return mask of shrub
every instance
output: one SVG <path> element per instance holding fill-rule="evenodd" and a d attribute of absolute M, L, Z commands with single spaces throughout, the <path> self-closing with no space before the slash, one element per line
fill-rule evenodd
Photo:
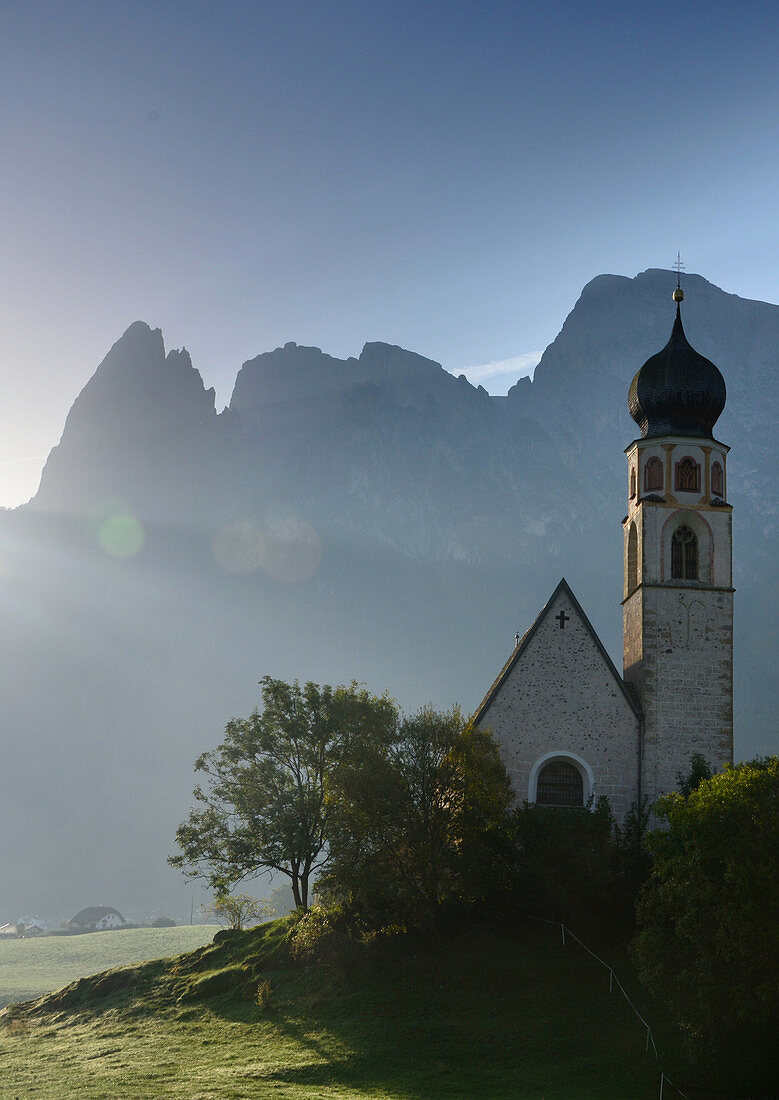
<path fill-rule="evenodd" d="M 581 808 L 546 807 L 525 803 L 516 816 L 519 863 L 520 897 L 523 903 L 537 915 L 562 920 L 580 919 L 586 911 L 604 912 L 620 903 L 627 906 L 621 874 L 623 861 L 608 800 L 602 796 L 596 804 Z"/>
<path fill-rule="evenodd" d="M 652 873 L 644 889 L 638 911 L 639 928 L 634 948 L 642 981 L 669 1006 L 694 1051 L 716 1053 L 719 1059 L 734 1051 L 744 1074 L 753 1073 L 755 1082 L 765 1072 L 772 1047 L 771 1032 L 779 1007 L 776 975 L 779 964 L 779 885 L 775 863 L 779 842 L 779 757 L 740 764 L 702 782 L 686 797 L 676 793 L 660 800 L 656 812 L 669 826 L 650 835 L 649 844 L 653 859 Z"/>
<path fill-rule="evenodd" d="M 331 961 L 339 954 L 350 939 L 346 916 L 342 908 L 338 906 L 315 905 L 301 915 L 290 938 L 290 954 L 293 959 L 306 963 L 316 962 L 325 963 Z"/>

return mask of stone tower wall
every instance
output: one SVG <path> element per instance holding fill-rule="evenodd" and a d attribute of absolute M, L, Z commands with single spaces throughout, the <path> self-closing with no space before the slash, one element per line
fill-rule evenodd
<path fill-rule="evenodd" d="M 633 686 L 644 710 L 644 733 L 642 749 L 642 792 L 652 800 L 677 788 L 677 775 L 688 773 L 692 754 L 699 753 L 718 771 L 733 760 L 733 670 L 732 509 L 712 492 L 712 468 L 718 461 L 725 477 L 727 446 L 714 442 L 670 437 L 658 440 L 638 440 L 628 448 L 629 508 L 625 523 L 623 626 L 625 681 Z M 698 577 L 695 581 L 672 578 L 672 534 L 681 524 L 694 530 L 698 541 Z M 697 491 L 680 491 L 675 482 L 676 463 L 688 456 L 701 467 Z M 663 462 L 664 482 L 646 501 L 644 472 L 651 457 Z"/>
<path fill-rule="evenodd" d="M 654 586 L 638 589 L 624 604 L 625 654 L 625 681 L 635 686 L 644 710 L 644 735 L 642 753 L 642 791 L 652 802 L 661 795 L 677 789 L 677 773 L 687 774 L 692 754 L 699 753 L 718 771 L 733 760 L 733 693 L 732 652 L 733 597 L 731 592 Z"/>

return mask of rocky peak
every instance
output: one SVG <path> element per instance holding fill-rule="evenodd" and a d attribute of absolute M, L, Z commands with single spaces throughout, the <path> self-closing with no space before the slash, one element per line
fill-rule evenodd
<path fill-rule="evenodd" d="M 214 429 L 217 421 L 214 389 L 206 390 L 199 372 L 194 368 L 186 348 L 166 354 L 161 331 L 136 320 L 115 343 L 75 401 L 67 417 L 61 440 L 49 456 L 34 503 L 37 508 L 67 509 L 81 507 L 107 491 L 114 496 L 133 482 L 133 495 L 139 495 L 137 482 L 146 478 L 154 465 L 162 475 L 175 471 L 176 464 L 188 452 L 196 453 L 200 445 L 207 449 L 209 428 Z"/>

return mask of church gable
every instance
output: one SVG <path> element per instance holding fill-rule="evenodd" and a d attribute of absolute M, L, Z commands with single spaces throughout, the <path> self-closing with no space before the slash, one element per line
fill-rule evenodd
<path fill-rule="evenodd" d="M 558 783 L 561 798 L 572 805 L 585 803 L 589 796 L 607 795 L 620 818 L 637 795 L 639 710 L 566 581 L 562 580 L 531 628 L 525 634 L 476 713 L 475 722 L 491 731 L 499 746 L 519 800 L 544 801 L 549 784 Z"/>

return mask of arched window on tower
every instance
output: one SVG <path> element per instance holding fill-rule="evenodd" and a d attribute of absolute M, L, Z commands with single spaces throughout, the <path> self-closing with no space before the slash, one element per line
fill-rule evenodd
<path fill-rule="evenodd" d="M 700 467 L 691 457 L 687 456 L 676 464 L 676 482 L 675 487 L 677 491 L 687 491 L 698 492 L 700 484 Z"/>
<path fill-rule="evenodd" d="M 646 462 L 645 473 L 645 492 L 663 490 L 663 468 L 662 461 L 657 457 L 652 457 Z"/>
<path fill-rule="evenodd" d="M 631 467 L 630 476 L 630 500 L 636 497 L 637 486 L 636 471 L 635 467 Z"/>
<path fill-rule="evenodd" d="M 565 760 L 553 760 L 542 768 L 538 776 L 536 801 L 537 805 L 555 806 L 582 807 L 584 803 L 582 775 L 575 765 Z"/>
<path fill-rule="evenodd" d="M 711 467 L 711 487 L 712 495 L 720 498 L 724 497 L 724 475 L 722 465 L 716 460 Z"/>
<path fill-rule="evenodd" d="M 631 522 L 628 534 L 627 555 L 627 591 L 628 595 L 635 590 L 638 584 L 638 555 L 637 532 L 635 523 Z"/>
<path fill-rule="evenodd" d="M 671 573 L 673 579 L 698 580 L 698 541 L 696 535 L 689 527 L 682 525 L 673 534 L 671 545 L 672 568 Z"/>

